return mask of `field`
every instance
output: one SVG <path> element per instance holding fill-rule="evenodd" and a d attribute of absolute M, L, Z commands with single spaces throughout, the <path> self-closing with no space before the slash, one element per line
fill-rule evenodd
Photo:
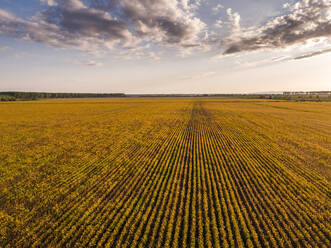
<path fill-rule="evenodd" d="M 331 247 L 331 102 L 302 102 L 234 99 L 190 98 L 172 98 L 138 99 L 128 99 L 44 100 L 40 101 L 0 103 L 0 247 Z"/>

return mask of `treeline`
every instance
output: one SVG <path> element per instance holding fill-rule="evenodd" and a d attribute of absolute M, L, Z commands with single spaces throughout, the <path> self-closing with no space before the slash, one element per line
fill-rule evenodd
<path fill-rule="evenodd" d="M 0 101 L 15 101 L 16 99 L 16 98 L 11 96 L 5 95 L 0 95 Z"/>
<path fill-rule="evenodd" d="M 292 101 L 331 101 L 331 95 L 325 94 L 306 95 L 302 95 L 274 94 L 135 94 L 113 93 L 58 93 L 36 92 L 14 92 L 0 92 L 0 101 L 30 100 L 45 99 L 68 98 L 103 98 L 126 97 L 145 97 L 149 98 L 168 97 L 199 97 L 234 98 L 257 99 L 289 100 Z"/>
<path fill-rule="evenodd" d="M 285 100 L 290 101 L 311 101 L 316 102 L 327 101 L 331 101 L 331 95 L 321 94 L 322 95 L 317 94 L 313 95 L 314 94 L 300 95 L 287 95 L 283 94 L 285 95 L 262 95 L 258 96 L 258 98 L 263 99 Z"/>
<path fill-rule="evenodd" d="M 1 101 L 5 101 L 26 100 L 30 100 L 45 99 L 66 98 L 100 98 L 119 97 L 125 97 L 125 94 L 121 93 L 68 93 L 57 93 L 35 92 L 0 92 L 0 97 Z"/>

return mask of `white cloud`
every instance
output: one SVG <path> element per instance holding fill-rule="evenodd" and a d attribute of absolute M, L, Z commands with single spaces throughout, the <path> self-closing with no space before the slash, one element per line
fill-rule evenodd
<path fill-rule="evenodd" d="M 160 56 L 159 56 L 154 52 L 150 52 L 149 51 L 148 56 L 151 60 L 155 60 L 156 61 L 161 59 Z"/>
<path fill-rule="evenodd" d="M 99 61 L 91 60 L 68 60 L 67 62 L 77 65 L 82 65 L 92 67 L 99 67 L 103 66 L 103 63 Z"/>
<path fill-rule="evenodd" d="M 331 36 L 331 0 L 305 0 L 292 4 L 284 4 L 286 14 L 273 18 L 260 27 L 254 27 L 246 28 L 241 26 L 241 15 L 229 8 L 222 12 L 223 6 L 219 1 L 212 9 L 213 13 L 221 12 L 222 13 L 209 28 L 199 15 L 198 10 L 208 1 L 192 0 L 160 0 L 156 1 L 146 0 L 39 0 L 45 6 L 31 18 L 20 18 L 0 8 L 0 34 L 32 42 L 36 42 L 54 47 L 75 49 L 97 55 L 105 54 L 110 50 L 126 50 L 125 56 L 134 58 L 148 56 L 153 59 L 160 59 L 158 54 L 149 54 L 149 48 L 176 47 L 179 56 L 188 56 L 197 51 L 205 52 L 213 49 L 219 51 L 220 47 L 225 54 L 231 54 L 266 49 L 286 48 L 298 43 L 303 43 L 315 38 Z M 230 34 L 223 34 L 223 30 L 218 30 L 225 25 L 230 25 Z M 139 54 L 137 50 L 144 50 L 145 55 Z"/>
<path fill-rule="evenodd" d="M 223 22 L 221 18 L 217 19 L 214 25 L 216 28 L 220 28 L 223 27 Z"/>
<path fill-rule="evenodd" d="M 249 28 L 236 33 L 238 33 L 236 38 L 231 37 L 225 42 L 228 46 L 224 53 L 226 54 L 230 54 L 247 51 L 253 51 L 263 49 L 272 49 L 285 48 L 295 44 L 306 42 L 312 39 L 331 36 L 331 0 L 304 0 L 288 7 L 291 10 L 289 14 L 282 15 L 272 19 L 264 25 L 258 28 Z M 234 30 L 240 29 L 236 27 L 239 22 L 236 18 L 232 17 Z M 229 19 L 233 16 L 231 11 L 228 11 Z"/>
<path fill-rule="evenodd" d="M 216 6 L 212 8 L 213 13 L 216 14 L 222 9 L 225 7 L 221 4 L 217 4 Z"/>
<path fill-rule="evenodd" d="M 0 52 L 3 51 L 8 51 L 10 48 L 7 46 L 0 46 Z"/>
<path fill-rule="evenodd" d="M 57 2 L 54 0 L 40 0 L 41 4 L 51 6 L 57 6 Z"/>
<path fill-rule="evenodd" d="M 86 62 L 86 65 L 91 66 L 97 66 L 98 67 L 103 65 L 103 63 L 91 60 L 91 61 Z"/>
<path fill-rule="evenodd" d="M 218 73 L 214 71 L 208 71 L 206 72 L 201 72 L 201 73 L 188 76 L 181 77 L 180 79 L 183 80 L 195 80 L 207 78 L 215 76 Z"/>
<path fill-rule="evenodd" d="M 112 49 L 117 46 L 122 47 L 136 46 L 142 41 L 154 43 L 160 45 L 165 45 L 178 46 L 183 48 L 200 42 L 201 36 L 206 28 L 206 24 L 195 15 L 194 9 L 199 3 L 190 3 L 190 1 L 164 0 L 157 1 L 143 0 L 106 0 L 102 1 L 88 0 L 41 0 L 41 3 L 48 6 L 46 10 L 39 12 L 31 19 L 21 19 L 3 10 L 0 10 L 0 32 L 9 36 L 29 41 L 39 42 L 51 46 L 63 48 L 74 48 L 95 53 L 99 49 Z"/>
<path fill-rule="evenodd" d="M 329 53 L 331 52 L 331 48 L 327 49 L 326 49 L 313 52 L 301 55 L 294 58 L 296 60 L 308 58 L 324 54 Z"/>
<path fill-rule="evenodd" d="M 239 14 L 240 13 L 235 12 L 233 13 L 231 8 L 228 8 L 226 12 L 227 12 L 228 19 L 231 25 L 232 29 L 232 31 L 233 35 L 239 33 L 241 28 L 240 27 L 240 18 L 241 18 Z"/>

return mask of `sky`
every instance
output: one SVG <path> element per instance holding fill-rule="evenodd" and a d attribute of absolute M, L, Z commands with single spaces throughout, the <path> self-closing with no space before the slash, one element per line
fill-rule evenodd
<path fill-rule="evenodd" d="M 84 92 L 109 93 L 115 92 L 132 93 L 255 93 L 261 92 L 331 90 L 331 0 L 167 0 L 0 0 L 0 91 Z"/>

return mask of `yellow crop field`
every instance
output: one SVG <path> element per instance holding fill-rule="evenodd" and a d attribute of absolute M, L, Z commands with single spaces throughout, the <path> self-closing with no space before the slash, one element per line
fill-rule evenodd
<path fill-rule="evenodd" d="M 48 100 L 0 103 L 0 247 L 331 247 L 331 102 L 302 102 L 221 98 L 126 98 L 118 99 Z"/>

